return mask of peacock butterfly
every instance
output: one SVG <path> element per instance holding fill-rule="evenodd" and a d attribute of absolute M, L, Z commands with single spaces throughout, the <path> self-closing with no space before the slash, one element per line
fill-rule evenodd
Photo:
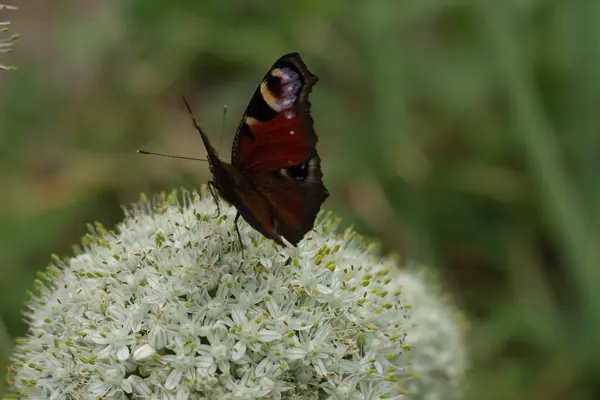
<path fill-rule="evenodd" d="M 216 201 L 215 190 L 226 201 L 237 209 L 234 225 L 241 244 L 241 239 L 237 223 L 240 216 L 250 225 L 263 235 L 279 244 L 284 245 L 283 239 L 295 246 L 313 226 L 317 213 L 329 194 L 323 183 L 319 156 L 316 150 L 317 137 L 310 112 L 309 95 L 318 78 L 309 71 L 298 53 L 288 53 L 279 58 L 268 71 L 253 95 L 237 129 L 233 142 L 231 164 L 222 161 L 197 122 L 187 101 L 183 99 L 195 127 L 198 131 L 206 148 L 210 170 L 214 179 L 208 182 L 208 186 Z"/>

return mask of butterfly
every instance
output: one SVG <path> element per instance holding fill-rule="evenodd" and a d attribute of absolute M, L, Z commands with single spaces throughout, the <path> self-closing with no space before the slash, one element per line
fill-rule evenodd
<path fill-rule="evenodd" d="M 310 72 L 298 53 L 290 53 L 282 56 L 272 65 L 251 98 L 234 137 L 230 164 L 221 160 L 205 133 L 199 126 L 187 101 L 183 98 L 186 107 L 192 118 L 193 124 L 200 135 L 205 146 L 210 170 L 214 178 L 208 182 L 208 187 L 216 201 L 215 191 L 227 202 L 237 209 L 234 224 L 241 245 L 241 239 L 238 223 L 240 217 L 261 234 L 281 245 L 285 245 L 284 240 L 295 246 L 301 241 L 307 232 L 313 228 L 316 217 L 329 192 L 323 184 L 320 158 L 316 149 L 317 139 L 310 111 L 309 95 L 318 78 Z"/>

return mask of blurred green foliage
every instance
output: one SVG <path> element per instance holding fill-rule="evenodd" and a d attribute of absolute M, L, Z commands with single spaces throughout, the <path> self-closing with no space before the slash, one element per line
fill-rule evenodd
<path fill-rule="evenodd" d="M 284 52 L 298 51 L 320 80 L 313 92 L 312 103 L 326 183 L 333 195 L 326 205 L 366 234 L 379 237 L 385 250 L 398 251 L 407 259 L 433 264 L 471 320 L 469 340 L 474 365 L 467 382 L 469 399 L 595 399 L 600 397 L 600 303 L 598 253 L 600 206 L 600 112 L 600 3 L 595 0 L 418 1 L 312 0 L 283 2 L 251 1 L 190 1 L 58 2 L 24 4 L 12 20 L 23 36 L 11 63 L 19 65 L 19 72 L 0 75 L 0 311 L 6 330 L 0 328 L 0 354 L 5 359 L 10 337 L 25 333 L 20 314 L 26 291 L 54 252 L 65 256 L 85 231 L 85 223 L 97 219 L 108 227 L 121 219 L 120 205 L 136 200 L 140 191 L 152 192 L 180 186 L 197 187 L 209 178 L 205 163 L 135 156 L 136 148 L 202 157 L 203 149 L 180 102 L 181 93 L 189 97 L 204 128 L 218 144 L 223 103 L 230 107 L 221 151 L 224 155 L 249 97 L 272 62 Z"/>

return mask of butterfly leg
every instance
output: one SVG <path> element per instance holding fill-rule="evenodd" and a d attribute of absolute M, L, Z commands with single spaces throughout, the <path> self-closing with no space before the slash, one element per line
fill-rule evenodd
<path fill-rule="evenodd" d="M 241 238 L 241 236 L 238 225 L 238 221 L 241 215 L 238 211 L 234 220 L 234 224 L 235 228 L 242 251 L 242 258 L 244 258 L 244 247 Z"/>
<path fill-rule="evenodd" d="M 216 195 L 217 190 L 215 185 L 214 182 L 210 181 L 208 181 L 208 188 L 209 192 L 213 198 L 213 199 L 215 202 L 217 209 L 217 217 L 221 216 L 220 215 L 220 213 L 219 200 L 217 194 Z"/>

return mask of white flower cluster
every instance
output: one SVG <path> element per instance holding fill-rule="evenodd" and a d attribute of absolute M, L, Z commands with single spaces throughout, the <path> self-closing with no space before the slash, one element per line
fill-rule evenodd
<path fill-rule="evenodd" d="M 4 37 L 0 36 L 0 53 L 8 53 L 12 51 L 13 45 L 20 35 L 16 34 L 13 34 L 8 37 Z M 9 31 L 9 25 L 12 23 L 9 21 L 4 21 L 0 19 L 0 32 L 5 33 Z M 0 4 L 0 13 L 6 10 L 17 10 L 16 6 Z M 8 66 L 0 63 L 0 71 L 5 70 L 12 70 L 16 68 L 14 67 Z"/>
<path fill-rule="evenodd" d="M 26 315 L 30 328 L 27 336 L 17 341 L 9 378 L 12 390 L 19 397 L 54 399 L 387 399 L 453 399 L 459 397 L 461 377 L 465 368 L 465 351 L 455 310 L 437 297 L 436 291 L 415 273 L 402 270 L 390 259 L 383 259 L 352 230 L 336 234 L 337 221 L 324 215 L 298 247 L 279 248 L 240 220 L 244 259 L 232 224 L 236 209 L 221 206 L 221 215 L 217 219 L 214 201 L 204 193 L 200 195 L 184 193 L 179 201 L 174 193 L 152 201 L 145 199 L 128 212 L 117 233 L 104 230 L 100 225 L 91 228 L 77 257 L 62 261 L 57 259 L 36 282 L 39 293 L 32 296 Z"/>

